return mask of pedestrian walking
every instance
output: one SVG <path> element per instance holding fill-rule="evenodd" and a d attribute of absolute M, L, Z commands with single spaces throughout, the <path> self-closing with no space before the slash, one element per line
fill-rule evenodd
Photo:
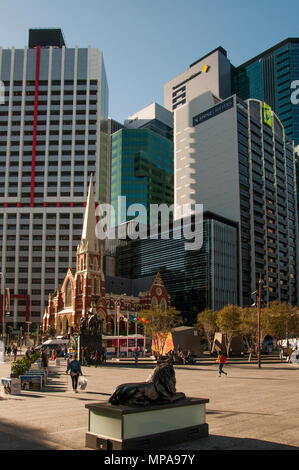
<path fill-rule="evenodd" d="M 105 363 L 106 361 L 106 350 L 104 346 L 103 346 L 101 350 L 101 353 L 102 363 Z"/>
<path fill-rule="evenodd" d="M 220 378 L 222 373 L 226 375 L 227 375 L 227 373 L 223 371 L 224 364 L 226 363 L 226 359 L 223 353 L 221 352 L 219 352 L 216 362 L 219 363 L 219 376 Z"/>
<path fill-rule="evenodd" d="M 13 347 L 14 362 L 15 360 L 16 362 L 17 356 L 17 352 L 18 350 L 15 344 Z"/>
<path fill-rule="evenodd" d="M 83 376 L 80 363 L 77 359 L 77 357 L 75 354 L 73 357 L 73 360 L 69 362 L 66 372 L 68 374 L 69 369 L 72 381 L 72 387 L 74 392 L 77 393 L 78 393 L 77 386 L 78 388 L 78 383 L 79 375 Z"/>
<path fill-rule="evenodd" d="M 25 356 L 27 360 L 30 360 L 30 348 L 28 347 L 26 351 Z"/>
<path fill-rule="evenodd" d="M 46 371 L 48 374 L 48 357 L 45 350 L 43 348 L 41 356 L 41 364 L 42 366 Z"/>
<path fill-rule="evenodd" d="M 135 350 L 134 354 L 135 358 L 135 367 L 138 367 L 138 363 L 139 353 L 138 346 Z"/>
<path fill-rule="evenodd" d="M 289 346 L 288 345 L 287 352 L 287 362 L 290 363 L 291 361 L 291 356 L 293 351 L 291 347 Z"/>

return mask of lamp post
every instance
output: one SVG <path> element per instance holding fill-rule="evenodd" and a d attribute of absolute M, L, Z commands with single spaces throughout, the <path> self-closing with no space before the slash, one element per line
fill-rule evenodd
<path fill-rule="evenodd" d="M 116 321 L 117 323 L 117 359 L 119 359 L 119 322 L 119 315 L 117 314 L 117 310 L 118 302 L 123 298 L 121 297 L 126 296 L 126 294 L 125 293 L 120 296 L 119 296 L 115 302 L 115 314 L 114 331 L 114 337 L 116 334 Z M 120 312 L 120 304 L 119 306 L 119 314 Z"/>
<path fill-rule="evenodd" d="M 259 286 L 258 305 L 258 367 L 261 368 L 261 346 L 260 342 L 261 324 L 261 295 L 262 281 L 262 277 L 260 273 Z"/>
<path fill-rule="evenodd" d="M 0 274 L 0 275 L 2 279 L 1 283 L 2 303 L 2 339 L 5 344 L 5 290 L 4 279 L 4 275 L 1 271 Z"/>
<path fill-rule="evenodd" d="M 257 326 L 257 349 L 258 363 L 258 367 L 261 368 L 261 297 L 263 280 L 262 279 L 262 275 L 260 272 L 259 284 L 258 291 L 255 291 L 250 295 L 254 295 L 258 294 L 257 301 L 253 306 L 257 306 L 258 325 Z M 268 286 L 263 286 L 264 288 L 268 288 Z"/>

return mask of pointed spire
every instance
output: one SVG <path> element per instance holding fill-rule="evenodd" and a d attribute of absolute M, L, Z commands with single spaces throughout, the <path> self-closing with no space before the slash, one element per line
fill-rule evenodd
<path fill-rule="evenodd" d="M 89 250 L 96 251 L 98 246 L 98 241 L 95 232 L 96 228 L 96 224 L 95 205 L 93 189 L 93 184 L 92 179 L 93 175 L 91 174 L 88 193 L 87 202 L 85 211 L 81 241 L 85 240 L 85 243 L 88 243 Z"/>

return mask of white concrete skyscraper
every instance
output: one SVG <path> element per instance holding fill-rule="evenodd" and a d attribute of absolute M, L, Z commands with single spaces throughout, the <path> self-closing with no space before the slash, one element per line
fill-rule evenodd
<path fill-rule="evenodd" d="M 0 79 L 4 86 L 5 98 L 0 107 L 0 229 L 1 251 L 0 269 L 5 275 L 5 285 L 11 290 L 11 317 L 7 319 L 16 328 L 25 321 L 40 324 L 48 298 L 48 294 L 60 285 L 68 266 L 75 266 L 77 244 L 80 239 L 90 175 L 94 174 L 95 203 L 105 202 L 109 191 L 106 186 L 109 181 L 105 130 L 108 113 L 108 88 L 102 52 L 94 48 L 66 47 L 61 30 L 29 30 L 29 46 L 22 49 L 0 49 Z"/>

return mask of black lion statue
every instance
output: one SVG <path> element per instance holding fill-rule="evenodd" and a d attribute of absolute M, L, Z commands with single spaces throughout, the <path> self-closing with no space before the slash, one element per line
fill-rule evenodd
<path fill-rule="evenodd" d="M 186 398 L 184 393 L 176 393 L 176 381 L 174 367 L 170 364 L 160 364 L 153 371 L 148 378 L 146 382 L 122 384 L 117 387 L 109 399 L 109 402 L 113 405 L 140 406 L 147 406 L 153 404 L 171 403 L 179 399 Z"/>

